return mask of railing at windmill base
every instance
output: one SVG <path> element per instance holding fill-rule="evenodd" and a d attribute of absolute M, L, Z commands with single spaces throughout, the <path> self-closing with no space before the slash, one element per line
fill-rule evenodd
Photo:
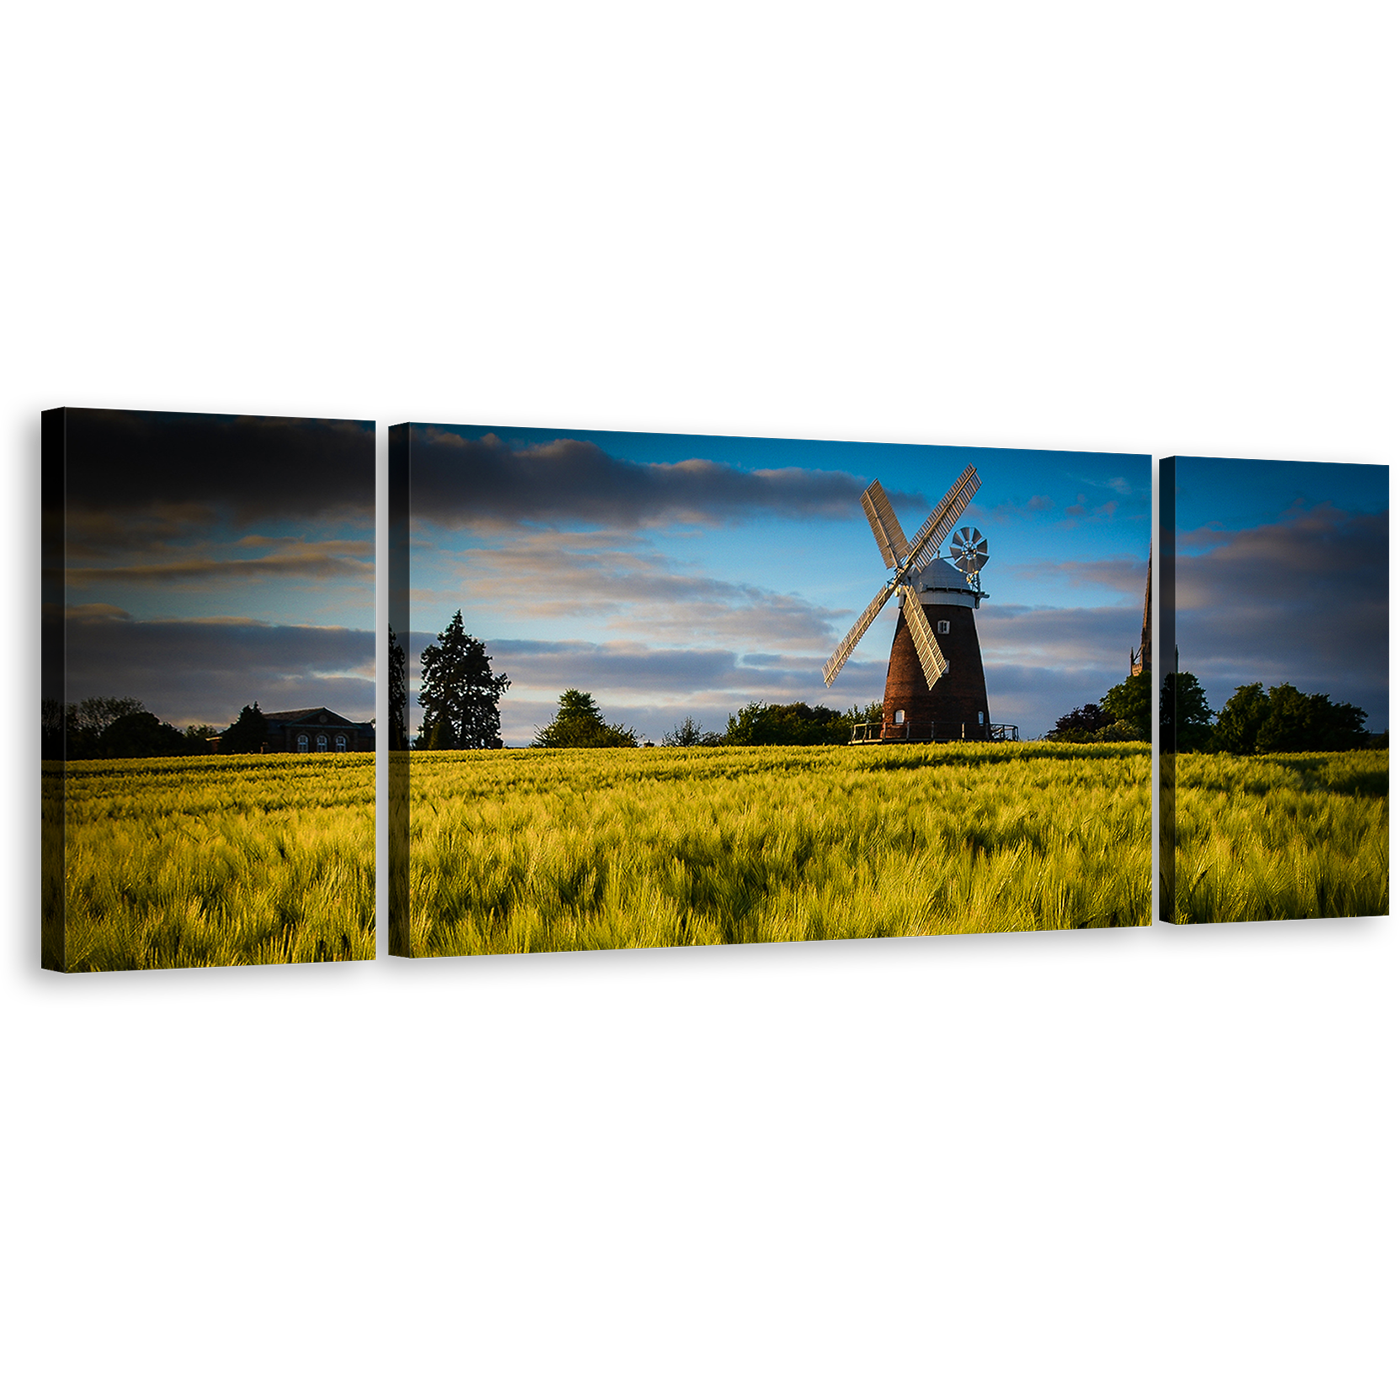
<path fill-rule="evenodd" d="M 903 742 L 924 743 L 939 743 L 973 741 L 992 742 L 1019 742 L 1019 730 L 1016 724 L 982 724 L 935 720 L 920 722 L 905 721 L 900 723 L 871 722 L 853 725 L 851 744 Z"/>

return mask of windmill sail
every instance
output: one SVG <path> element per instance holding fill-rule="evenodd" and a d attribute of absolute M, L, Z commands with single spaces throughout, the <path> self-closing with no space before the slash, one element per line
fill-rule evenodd
<path fill-rule="evenodd" d="M 910 547 L 912 556 L 906 566 L 905 572 L 924 569 L 931 562 L 943 540 L 955 524 L 980 485 L 980 480 L 974 467 L 969 465 L 942 501 L 931 514 L 920 529 Z"/>
<path fill-rule="evenodd" d="M 948 669 L 948 665 L 916 594 L 912 588 L 902 587 L 902 612 L 910 633 L 928 685 L 931 689 Z"/>
<path fill-rule="evenodd" d="M 894 567 L 903 562 L 909 552 L 909 545 L 886 493 L 877 478 L 862 495 L 861 502 L 880 551 L 883 560 L 887 567 Z"/>
<path fill-rule="evenodd" d="M 870 603 L 826 664 L 823 671 L 825 684 L 829 687 L 867 630 L 897 587 L 893 582 L 888 582 Z"/>

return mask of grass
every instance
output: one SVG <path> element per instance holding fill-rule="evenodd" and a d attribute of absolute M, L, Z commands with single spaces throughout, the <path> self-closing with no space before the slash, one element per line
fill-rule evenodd
<path fill-rule="evenodd" d="M 1150 751 L 1147 745 L 960 744 L 934 747 L 672 749 L 412 754 L 411 771 L 408 945 L 407 954 L 420 956 L 1118 926 L 1149 921 L 1151 873 Z"/>
<path fill-rule="evenodd" d="M 364 959 L 375 957 L 374 755 L 304 757 L 280 755 L 74 762 L 67 765 L 64 891 L 66 947 L 46 946 L 46 961 L 76 971 Z M 57 777 L 46 764 L 46 818 L 53 817 Z M 48 889 L 45 906 L 52 911 L 57 891 Z M 57 828 L 46 819 L 47 840 Z"/>
<path fill-rule="evenodd" d="M 1176 841 L 1175 922 L 1208 923 L 1388 914 L 1388 751 L 1368 750 L 1350 753 L 1255 756 L 1186 754 L 1176 756 Z"/>

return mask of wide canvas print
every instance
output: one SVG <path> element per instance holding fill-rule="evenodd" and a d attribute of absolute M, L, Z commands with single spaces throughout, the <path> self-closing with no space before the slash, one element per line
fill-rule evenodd
<path fill-rule="evenodd" d="M 59 408 L 43 414 L 43 964 L 67 972 L 362 959 L 374 957 L 375 431 L 373 422 Z"/>
<path fill-rule="evenodd" d="M 1159 480 L 1161 542 L 1161 914 L 1171 923 L 1194 924 L 1385 914 L 1388 910 L 1388 468 L 1376 465 L 1179 457 L 1163 459 Z"/>
<path fill-rule="evenodd" d="M 390 429 L 390 952 L 411 957 L 1113 926 L 1147 922 L 1151 891 L 1150 459 L 1146 456 L 408 423 Z"/>

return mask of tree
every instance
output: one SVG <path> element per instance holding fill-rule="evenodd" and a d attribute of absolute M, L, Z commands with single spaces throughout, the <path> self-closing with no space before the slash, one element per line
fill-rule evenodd
<path fill-rule="evenodd" d="M 1165 677 L 1160 699 L 1160 721 L 1163 752 L 1190 752 L 1210 748 L 1216 740 L 1211 726 L 1212 713 L 1198 679 L 1190 672 L 1172 672 Z"/>
<path fill-rule="evenodd" d="M 244 706 L 237 720 L 220 736 L 219 754 L 259 753 L 267 739 L 268 729 L 266 720 L 256 700 L 251 706 Z"/>
<path fill-rule="evenodd" d="M 118 719 L 145 712 L 145 707 L 140 701 L 130 697 L 95 696 L 67 706 L 64 715 L 66 755 L 68 759 L 96 758 L 105 756 L 101 748 L 102 737 L 107 728 Z"/>
<path fill-rule="evenodd" d="M 1304 695 L 1291 685 L 1284 683 L 1269 690 L 1269 713 L 1257 736 L 1258 752 L 1335 751 L 1369 746 L 1369 737 L 1364 730 L 1365 712 L 1349 704 L 1333 703 L 1326 694 Z"/>
<path fill-rule="evenodd" d="M 821 706 L 812 707 L 803 702 L 781 705 L 753 702 L 741 709 L 738 715 L 729 715 L 725 743 L 741 745 L 807 745 L 849 743 L 851 723 L 856 722 L 827 707 Z"/>
<path fill-rule="evenodd" d="M 1120 684 L 1110 689 L 1101 701 L 1101 705 L 1119 725 L 1136 732 L 1137 738 L 1150 738 L 1153 690 L 1150 670 L 1145 669 L 1136 675 L 1130 675 Z"/>
<path fill-rule="evenodd" d="M 393 750 L 403 750 L 409 747 L 406 725 L 407 695 L 406 655 L 403 648 L 398 643 L 393 627 L 389 629 L 388 650 L 388 747 Z"/>
<path fill-rule="evenodd" d="M 1217 744 L 1228 752 L 1239 754 L 1279 752 L 1323 752 L 1368 747 L 1371 737 L 1363 730 L 1366 713 L 1353 705 L 1333 702 L 1324 694 L 1304 695 L 1288 682 L 1271 687 L 1266 694 L 1261 683 L 1239 687 L 1221 712 L 1216 728 Z"/>
<path fill-rule="evenodd" d="M 1262 684 L 1256 683 L 1238 687 L 1220 712 L 1215 727 L 1216 745 L 1226 752 L 1234 754 L 1250 754 L 1256 751 L 1259 732 L 1268 717 L 1270 706 Z"/>
<path fill-rule="evenodd" d="M 552 723 L 537 731 L 531 746 L 546 748 L 598 748 L 637 747 L 637 737 L 632 729 L 608 725 L 590 694 L 569 688 L 560 697 L 559 705 Z"/>
<path fill-rule="evenodd" d="M 1045 737 L 1052 739 L 1078 739 L 1082 736 L 1086 741 L 1114 724 L 1114 716 L 1098 705 L 1091 702 L 1060 717 Z"/>
<path fill-rule="evenodd" d="M 446 628 L 422 653 L 419 701 L 423 715 L 415 747 L 421 749 L 487 749 L 500 747 L 499 699 L 511 682 L 505 674 L 494 675 L 483 643 L 465 632 L 460 609 Z"/>
<path fill-rule="evenodd" d="M 176 756 L 207 750 L 207 745 L 197 745 L 181 731 L 145 711 L 121 716 L 105 728 L 99 741 L 103 758 L 135 758 Z"/>
<path fill-rule="evenodd" d="M 723 743 L 723 735 L 712 731 L 702 731 L 692 716 L 687 715 L 677 728 L 663 735 L 662 746 L 669 747 L 715 746 Z"/>

